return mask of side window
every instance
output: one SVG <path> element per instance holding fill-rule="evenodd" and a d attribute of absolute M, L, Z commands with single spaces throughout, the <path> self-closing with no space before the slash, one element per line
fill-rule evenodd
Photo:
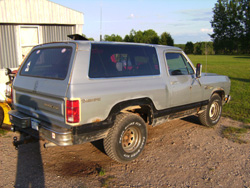
<path fill-rule="evenodd" d="M 134 45 L 125 45 L 103 44 L 92 44 L 91 55 L 89 70 L 89 78 L 105 78 L 120 77 L 137 76 L 156 75 L 160 74 L 158 61 L 155 48 L 154 47 Z"/>
<path fill-rule="evenodd" d="M 166 53 L 166 58 L 169 71 L 169 74 L 172 75 L 187 75 L 194 74 L 194 71 L 191 66 L 183 55 L 179 53 Z"/>

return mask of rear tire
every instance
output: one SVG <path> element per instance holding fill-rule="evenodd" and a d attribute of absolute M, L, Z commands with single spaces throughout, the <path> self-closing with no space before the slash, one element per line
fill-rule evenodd
<path fill-rule="evenodd" d="M 131 161 L 135 159 L 139 156 L 143 149 L 146 143 L 147 137 L 147 129 L 146 125 L 144 121 L 140 116 L 133 114 L 128 113 L 124 114 L 119 114 L 116 118 L 115 122 L 113 126 L 110 130 L 107 137 L 104 140 L 104 147 L 106 154 L 114 160 L 121 163 L 125 163 Z"/>
<path fill-rule="evenodd" d="M 1 128 L 3 123 L 4 117 L 4 112 L 2 107 L 0 105 L 0 126 Z"/>
<path fill-rule="evenodd" d="M 222 109 L 222 102 L 221 97 L 217 94 L 213 94 L 211 98 L 206 110 L 200 114 L 199 115 L 199 119 L 202 124 L 206 126 L 211 127 L 215 126 L 219 121 L 221 117 Z"/>

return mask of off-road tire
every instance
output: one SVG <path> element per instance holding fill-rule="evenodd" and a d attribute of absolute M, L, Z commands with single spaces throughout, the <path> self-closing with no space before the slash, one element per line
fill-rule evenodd
<path fill-rule="evenodd" d="M 113 126 L 110 130 L 107 137 L 104 140 L 104 147 L 106 154 L 114 160 L 120 163 L 125 163 L 131 161 L 135 159 L 139 156 L 143 149 L 146 143 L 147 137 L 147 127 L 144 121 L 140 116 L 130 113 L 124 113 L 117 115 L 115 122 Z"/>
<path fill-rule="evenodd" d="M 199 115 L 199 119 L 201 123 L 205 126 L 212 127 L 216 125 L 219 121 L 221 117 L 222 109 L 222 101 L 221 97 L 217 94 L 213 94 L 210 100 L 206 110 L 200 114 Z"/>
<path fill-rule="evenodd" d="M 0 105 L 0 126 L 1 128 L 3 123 L 4 117 L 4 112 L 2 107 Z"/>

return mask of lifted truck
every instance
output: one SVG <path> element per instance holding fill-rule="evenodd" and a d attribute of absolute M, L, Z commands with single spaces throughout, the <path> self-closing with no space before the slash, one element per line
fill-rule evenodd
<path fill-rule="evenodd" d="M 204 126 L 215 126 L 220 120 L 223 104 L 229 101 L 230 81 L 228 77 L 215 74 L 202 74 L 200 64 L 195 68 L 184 52 L 179 48 L 160 45 L 125 43 L 78 41 L 63 42 L 39 45 L 32 50 L 20 68 L 13 85 L 13 97 L 15 110 L 9 112 L 11 121 L 13 125 L 13 130 L 32 135 L 39 133 L 40 137 L 48 141 L 48 146 L 67 146 L 104 139 L 104 149 L 111 158 L 122 163 L 128 162 L 137 158 L 143 150 L 147 139 L 147 126 L 155 126 L 170 120 L 196 114 Z"/>

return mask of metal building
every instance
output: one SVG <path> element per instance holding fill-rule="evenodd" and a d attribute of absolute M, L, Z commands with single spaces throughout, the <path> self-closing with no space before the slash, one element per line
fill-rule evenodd
<path fill-rule="evenodd" d="M 44 43 L 66 40 L 70 40 L 66 35 L 73 34 L 82 34 L 82 29 L 84 22 L 84 18 L 83 13 L 65 7 L 47 0 L 0 0 L 0 69 L 3 69 L 7 67 L 12 68 L 18 67 L 24 58 L 33 46 Z"/>

